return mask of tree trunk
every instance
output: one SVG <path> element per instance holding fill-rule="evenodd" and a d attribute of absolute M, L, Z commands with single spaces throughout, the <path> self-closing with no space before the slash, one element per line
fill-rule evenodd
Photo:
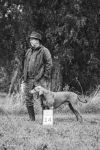
<path fill-rule="evenodd" d="M 18 69 L 16 69 L 13 76 L 11 80 L 10 88 L 9 89 L 9 93 L 7 94 L 11 95 L 12 94 L 14 90 L 14 86 L 17 79 L 18 73 Z"/>
<path fill-rule="evenodd" d="M 53 62 L 53 66 L 51 78 L 51 90 L 54 91 L 58 91 L 62 90 L 62 77 L 61 70 L 61 66 L 58 60 L 54 60 Z"/>

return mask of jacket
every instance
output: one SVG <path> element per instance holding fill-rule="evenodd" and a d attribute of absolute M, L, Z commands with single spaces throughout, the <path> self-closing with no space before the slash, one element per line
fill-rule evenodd
<path fill-rule="evenodd" d="M 32 48 L 28 49 L 28 50 L 25 56 L 24 67 L 24 74 L 23 72 L 24 76 L 24 81 L 27 81 L 28 78 L 32 78 L 36 80 L 34 81 L 36 81 L 42 78 L 43 77 L 47 78 L 48 80 L 50 77 L 52 65 L 52 60 L 51 55 L 48 49 L 46 48 L 42 45 L 40 47 L 34 50 Z M 29 62 L 32 55 L 33 55 L 34 58 L 35 56 L 34 60 L 35 58 L 34 64 L 30 64 L 33 65 L 32 67 L 31 73 L 31 75 L 29 71 L 28 73 L 29 67 Z M 34 53 L 35 51 L 35 55 L 34 57 Z"/>

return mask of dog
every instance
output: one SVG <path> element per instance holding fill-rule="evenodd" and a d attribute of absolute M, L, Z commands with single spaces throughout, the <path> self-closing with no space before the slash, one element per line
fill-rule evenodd
<path fill-rule="evenodd" d="M 85 100 L 83 101 L 80 96 L 73 92 L 68 91 L 54 92 L 51 91 L 44 88 L 40 86 L 35 87 L 32 91 L 31 89 L 30 93 L 32 94 L 36 92 L 38 92 L 38 93 L 41 98 L 43 97 L 44 99 L 42 102 L 42 108 L 46 108 L 50 109 L 51 108 L 55 109 L 62 105 L 62 104 L 67 103 L 69 107 L 72 111 L 76 117 L 77 121 L 78 121 L 82 122 L 83 120 L 83 119 L 78 109 L 78 103 L 79 101 L 83 103 L 87 103 L 87 100 Z"/>

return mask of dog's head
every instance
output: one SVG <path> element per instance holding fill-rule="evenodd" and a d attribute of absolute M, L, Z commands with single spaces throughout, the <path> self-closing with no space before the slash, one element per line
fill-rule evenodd
<path fill-rule="evenodd" d="M 44 106 L 48 106 L 49 108 L 53 106 L 54 100 L 54 96 L 53 92 L 50 91 L 46 89 L 41 86 L 37 86 L 32 90 L 31 91 L 32 94 L 36 92 L 40 95 L 38 96 L 43 96 L 43 104 Z"/>
<path fill-rule="evenodd" d="M 37 92 L 39 93 L 39 97 L 40 96 L 44 94 L 44 88 L 40 86 L 37 86 L 29 92 L 32 94 L 33 94 Z"/>

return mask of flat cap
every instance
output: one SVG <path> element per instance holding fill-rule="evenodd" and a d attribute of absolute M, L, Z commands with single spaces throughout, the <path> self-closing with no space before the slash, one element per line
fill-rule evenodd
<path fill-rule="evenodd" d="M 41 34 L 38 33 L 34 31 L 30 34 L 29 38 L 30 36 L 30 39 L 37 39 L 41 41 L 42 39 L 42 38 Z"/>

